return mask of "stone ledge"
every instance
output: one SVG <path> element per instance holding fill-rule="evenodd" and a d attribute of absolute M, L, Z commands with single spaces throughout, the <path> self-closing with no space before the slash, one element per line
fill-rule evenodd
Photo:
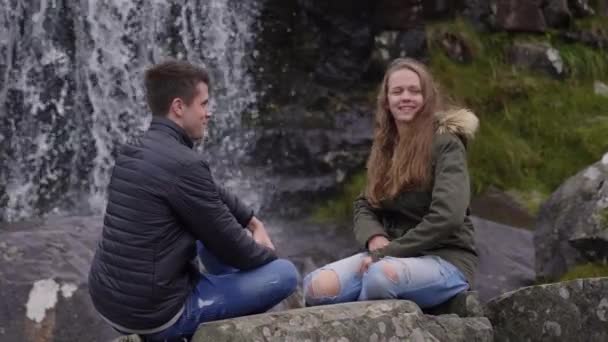
<path fill-rule="evenodd" d="M 408 339 L 415 341 L 437 340 L 442 341 L 493 341 L 493 329 L 488 319 L 484 317 L 474 317 L 462 318 L 454 314 L 436 316 L 425 315 L 414 302 L 402 300 L 387 300 L 381 301 L 358 302 L 314 307 L 256 315 L 206 323 L 201 325 L 192 339 L 193 342 L 212 341 L 218 342 L 229 341 L 374 341 L 397 341 Z"/>

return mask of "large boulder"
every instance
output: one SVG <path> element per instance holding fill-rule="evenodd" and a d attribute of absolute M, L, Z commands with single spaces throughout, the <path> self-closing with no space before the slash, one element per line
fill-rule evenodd
<path fill-rule="evenodd" d="M 193 342 L 210 341 L 220 342 L 225 341 L 373 341 L 398 341 L 402 340 L 421 341 L 493 341 L 492 327 L 486 317 L 461 318 L 456 315 L 448 315 L 436 316 L 424 315 L 418 306 L 409 301 L 381 301 L 359 302 L 315 307 L 276 313 L 271 313 L 201 324 L 192 340 Z"/>
<path fill-rule="evenodd" d="M 0 308 L 0 341 L 107 341 L 118 335 L 99 316 L 93 307 L 88 293 L 87 278 L 90 263 L 96 243 L 100 233 L 102 221 L 100 217 L 73 217 L 53 219 L 42 222 L 35 222 L 7 225 L 0 229 Z"/>
<path fill-rule="evenodd" d="M 488 316 L 494 328 L 495 335 L 495 341 L 572 341 L 601 342 L 608 341 L 608 299 L 606 295 L 608 291 L 608 278 L 594 278 L 592 279 L 579 279 L 567 282 L 528 287 L 513 292 L 507 293 L 491 301 L 487 306 Z"/>
<path fill-rule="evenodd" d="M 534 269 L 534 252 L 533 235 L 530 231 L 516 228 L 479 218 L 474 217 L 473 221 L 475 228 L 475 239 L 477 251 L 479 255 L 479 264 L 476 279 L 475 289 L 479 292 L 480 299 L 485 302 L 508 291 L 512 291 L 521 287 L 532 285 L 536 279 Z"/>
<path fill-rule="evenodd" d="M 539 213 L 534 236 L 534 241 L 536 249 L 536 269 L 538 276 L 543 278 L 554 279 L 559 277 L 576 264 L 591 262 L 605 262 L 608 257 L 608 152 L 601 160 L 576 174 L 560 186 L 542 206 Z"/>
<path fill-rule="evenodd" d="M 546 23 L 540 6 L 541 0 L 497 0 L 496 9 L 497 9 L 495 26 L 496 25 L 498 29 L 509 31 L 532 32 L 544 32 L 546 29 Z"/>
<path fill-rule="evenodd" d="M 566 69 L 564 63 L 558 50 L 552 47 L 549 43 L 537 42 L 516 42 L 507 49 L 506 53 L 508 62 L 514 65 L 536 71 L 542 72 L 554 77 L 559 78 L 566 76 Z"/>

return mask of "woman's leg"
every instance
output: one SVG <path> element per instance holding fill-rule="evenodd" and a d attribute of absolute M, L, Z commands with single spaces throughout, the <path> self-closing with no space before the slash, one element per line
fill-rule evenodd
<path fill-rule="evenodd" d="M 360 253 L 352 256 L 335 262 L 322 267 L 312 272 L 305 277 L 303 284 L 304 298 L 307 306 L 331 304 L 356 301 L 361 291 L 361 280 L 360 267 L 363 259 L 368 253 Z"/>
<path fill-rule="evenodd" d="M 464 275 L 452 264 L 436 256 L 423 256 L 410 258 L 399 258 L 387 257 L 371 265 L 363 278 L 360 300 L 383 299 L 395 298 L 412 300 L 422 308 L 432 307 L 441 304 L 455 295 L 470 288 Z"/>
<path fill-rule="evenodd" d="M 192 336 L 200 323 L 260 313 L 265 312 L 293 293 L 297 287 L 298 279 L 298 271 L 290 261 L 283 259 L 278 259 L 256 269 L 218 275 L 202 274 L 198 283 L 186 300 L 184 311 L 179 320 L 171 327 L 161 332 L 146 336 L 146 341 L 160 341 L 184 337 L 188 338 Z"/>

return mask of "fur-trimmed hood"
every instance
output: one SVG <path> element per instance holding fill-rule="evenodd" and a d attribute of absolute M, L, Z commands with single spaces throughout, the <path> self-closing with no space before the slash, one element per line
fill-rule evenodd
<path fill-rule="evenodd" d="M 452 109 L 445 111 L 436 113 L 437 123 L 437 133 L 441 134 L 444 133 L 451 133 L 456 135 L 467 141 L 472 141 L 479 125 L 479 120 L 473 112 L 464 108 L 460 108 L 458 109 Z"/>

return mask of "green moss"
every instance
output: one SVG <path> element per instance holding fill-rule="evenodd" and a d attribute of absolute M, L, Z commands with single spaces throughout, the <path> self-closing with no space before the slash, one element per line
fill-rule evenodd
<path fill-rule="evenodd" d="M 529 191 L 525 191 L 513 189 L 507 191 L 517 202 L 523 205 L 531 215 L 537 215 L 542 204 L 548 197 L 550 195 L 547 193 L 543 193 L 539 191 L 535 190 Z"/>
<path fill-rule="evenodd" d="M 608 53 L 601 50 L 596 50 L 578 43 L 574 44 L 568 44 L 557 42 L 553 44 L 559 52 L 567 68 L 567 72 L 570 78 L 586 80 L 592 80 L 608 76 Z"/>
<path fill-rule="evenodd" d="M 597 31 L 601 32 L 608 33 L 608 28 L 606 25 L 606 18 L 598 15 L 594 15 L 596 16 L 591 16 L 586 18 L 578 19 L 574 21 L 573 26 L 576 29 Z M 592 6 L 597 9 L 599 6 Z"/>
<path fill-rule="evenodd" d="M 598 213 L 598 217 L 600 226 L 602 229 L 607 229 L 608 231 L 608 208 L 604 208 Z"/>
<path fill-rule="evenodd" d="M 353 212 L 353 203 L 356 197 L 363 191 L 365 184 L 365 173 L 361 172 L 354 175 L 346 181 L 342 191 L 334 197 L 328 200 L 315 209 L 312 217 L 318 222 L 326 222 L 330 221 L 345 222 L 352 220 Z"/>
<path fill-rule="evenodd" d="M 566 281 L 576 279 L 587 278 L 604 277 L 608 277 L 608 265 L 603 264 L 587 263 L 589 264 L 580 265 L 575 267 L 562 276 L 558 281 Z"/>

